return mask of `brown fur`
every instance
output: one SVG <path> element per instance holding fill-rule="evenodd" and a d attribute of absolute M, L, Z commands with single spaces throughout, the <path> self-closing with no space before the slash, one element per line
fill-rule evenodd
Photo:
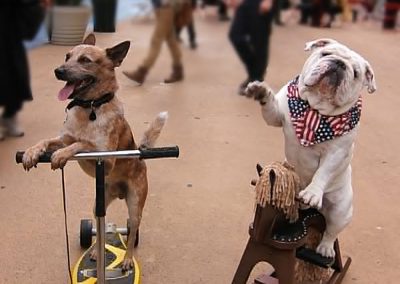
<path fill-rule="evenodd" d="M 92 121 L 88 118 L 92 109 L 76 106 L 68 110 L 66 119 L 61 135 L 55 138 L 42 140 L 34 146 L 26 150 L 23 159 L 23 167 L 28 170 L 37 164 L 39 156 L 46 151 L 55 150 L 51 158 L 51 168 L 56 169 L 64 167 L 68 159 L 79 152 L 98 151 L 129 150 L 138 149 L 129 125 L 125 119 L 121 102 L 115 96 L 112 100 L 95 109 L 97 119 Z M 94 35 L 88 35 L 83 44 L 75 47 L 67 54 L 65 63 L 55 70 L 57 78 L 68 82 L 75 81 L 81 82 L 86 78 L 95 79 L 90 85 L 82 91 L 74 91 L 74 97 L 83 100 L 92 100 L 97 99 L 108 93 L 115 93 L 118 88 L 114 68 L 119 66 L 129 50 L 129 42 L 124 42 L 108 49 L 104 49 L 94 46 L 95 40 Z M 128 238 L 127 250 L 122 268 L 127 269 L 133 265 L 132 259 L 136 234 L 142 217 L 142 213 L 148 190 L 148 186 L 145 161 L 137 159 L 119 159 L 112 158 L 105 160 L 106 172 L 106 191 L 105 196 L 106 208 L 116 197 L 125 198 L 128 208 L 131 232 Z M 167 118 L 166 113 L 161 113 L 146 132 L 143 139 L 145 143 L 139 146 L 149 147 L 153 146 Z M 95 177 L 95 165 L 93 161 L 80 160 L 79 165 L 90 176 Z"/>

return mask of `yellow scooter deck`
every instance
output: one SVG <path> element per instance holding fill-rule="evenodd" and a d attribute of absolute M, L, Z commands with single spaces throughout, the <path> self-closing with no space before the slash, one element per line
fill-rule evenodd
<path fill-rule="evenodd" d="M 106 242 L 105 249 L 106 257 L 105 255 L 106 267 L 106 280 L 107 284 L 140 284 L 140 273 L 138 264 L 134 258 L 133 259 L 134 264 L 133 268 L 127 271 L 122 271 L 121 267 L 126 250 L 126 245 L 120 233 L 106 233 L 105 242 Z M 76 264 L 73 271 L 73 284 L 93 284 L 97 283 L 96 268 L 96 261 L 90 260 L 90 254 L 93 249 L 95 249 L 96 243 L 93 243 L 90 248 L 86 250 Z"/>

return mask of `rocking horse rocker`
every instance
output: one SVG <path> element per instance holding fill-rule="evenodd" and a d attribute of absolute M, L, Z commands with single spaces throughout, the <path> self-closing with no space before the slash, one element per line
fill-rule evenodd
<path fill-rule="evenodd" d="M 261 275 L 254 280 L 256 284 L 270 284 L 274 283 L 287 284 L 294 284 L 315 281 L 319 283 L 335 284 L 341 282 L 351 262 L 351 258 L 347 257 L 343 265 L 338 239 L 335 243 L 334 248 L 336 253 L 334 258 L 326 258 L 315 252 L 315 248 L 321 239 L 325 228 L 325 219 L 316 209 L 310 208 L 304 210 L 300 209 L 300 202 L 297 198 L 300 186 L 298 177 L 291 166 L 286 163 L 275 163 L 263 169 L 258 163 L 257 168 L 259 177 L 258 181 L 252 181 L 252 185 L 256 185 L 256 199 L 257 203 L 254 220 L 249 229 L 250 237 L 231 284 L 246 284 L 254 265 L 262 261 L 267 262 L 273 266 L 274 270 L 270 275 Z"/>

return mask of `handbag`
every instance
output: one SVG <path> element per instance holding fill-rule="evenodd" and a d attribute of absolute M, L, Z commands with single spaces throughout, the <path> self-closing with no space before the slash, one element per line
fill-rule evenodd
<path fill-rule="evenodd" d="M 192 22 L 192 6 L 190 2 L 186 1 L 185 1 L 181 6 L 179 10 L 176 12 L 174 20 L 175 26 L 178 29 L 180 29 L 188 25 Z"/>
<path fill-rule="evenodd" d="M 20 0 L 20 7 L 18 10 L 18 20 L 20 33 L 23 40 L 32 40 L 37 33 L 45 17 L 45 10 L 42 6 L 39 0 Z"/>

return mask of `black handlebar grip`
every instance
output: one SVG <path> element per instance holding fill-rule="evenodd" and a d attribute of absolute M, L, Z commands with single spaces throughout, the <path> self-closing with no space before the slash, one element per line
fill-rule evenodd
<path fill-rule="evenodd" d="M 143 159 L 165 158 L 171 157 L 172 159 L 173 157 L 178 158 L 179 156 L 179 147 L 177 146 L 170 146 L 172 147 L 167 147 L 151 148 L 147 149 L 143 148 L 139 149 L 141 153 L 140 154 L 140 158 Z"/>
<path fill-rule="evenodd" d="M 44 153 L 40 155 L 38 163 L 50 163 L 51 161 L 51 157 L 53 153 L 54 152 L 44 152 Z M 16 156 L 16 162 L 18 163 L 22 163 L 22 158 L 25 152 L 23 151 L 17 151 Z"/>

